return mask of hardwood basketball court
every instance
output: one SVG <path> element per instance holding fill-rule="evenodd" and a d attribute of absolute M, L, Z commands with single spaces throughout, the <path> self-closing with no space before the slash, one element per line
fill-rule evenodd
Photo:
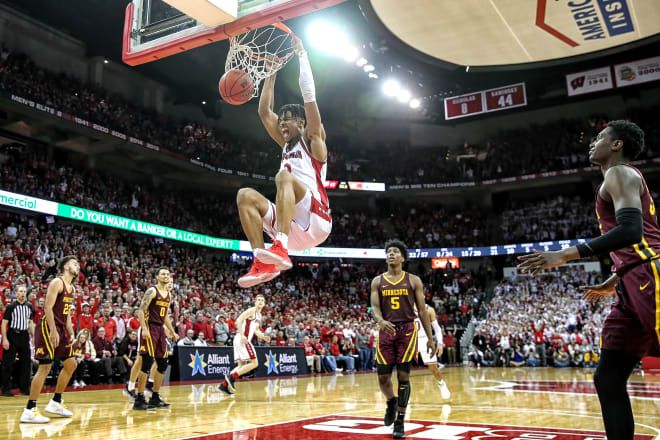
<path fill-rule="evenodd" d="M 171 409 L 146 412 L 132 411 L 132 405 L 117 386 L 91 391 L 67 391 L 63 396 L 67 406 L 75 415 L 69 419 L 53 418 L 47 425 L 30 425 L 17 423 L 27 397 L 0 398 L 0 439 L 38 438 L 85 439 L 279 439 L 391 439 L 391 428 L 382 427 L 384 400 L 379 390 L 375 373 L 363 374 L 325 375 L 239 381 L 236 396 L 226 396 L 219 392 L 216 383 L 180 384 L 163 387 L 161 394 L 172 405 Z M 452 394 L 449 400 L 443 401 L 432 375 L 426 370 L 415 370 L 410 377 L 413 389 L 406 427 L 408 438 L 457 440 L 471 438 L 548 440 L 553 439 L 605 439 L 598 400 L 592 383 L 593 369 L 574 369 L 534 368 L 516 369 L 458 367 L 442 370 Z M 636 373 L 629 384 L 635 416 L 637 439 L 660 439 L 660 377 Z M 53 394 L 42 394 L 38 402 L 39 410 L 43 409 Z"/>

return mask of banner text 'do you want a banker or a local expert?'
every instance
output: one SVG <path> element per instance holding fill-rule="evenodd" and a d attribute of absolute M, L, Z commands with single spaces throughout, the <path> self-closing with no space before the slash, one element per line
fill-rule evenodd
<path fill-rule="evenodd" d="M 46 214 L 74 220 L 182 242 L 222 250 L 230 250 L 249 253 L 252 249 L 248 241 L 219 238 L 127 218 L 15 193 L 0 190 L 0 205 L 12 208 Z M 545 251 L 563 249 L 589 240 L 582 238 L 578 239 L 565 240 L 459 248 L 409 249 L 409 259 L 426 259 L 442 257 L 458 257 L 465 258 L 530 253 L 534 249 Z M 316 247 L 302 251 L 290 251 L 290 255 L 305 258 L 375 259 L 385 259 L 385 251 L 381 248 L 350 248 Z"/>

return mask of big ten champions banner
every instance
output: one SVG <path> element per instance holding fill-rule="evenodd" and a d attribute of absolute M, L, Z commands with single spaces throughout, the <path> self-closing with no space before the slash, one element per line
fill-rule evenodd
<path fill-rule="evenodd" d="M 173 369 L 172 380 L 189 381 L 204 381 L 221 380 L 236 366 L 233 354 L 233 347 L 219 346 L 202 347 L 188 346 L 178 346 L 176 352 L 176 361 Z M 255 373 L 257 377 L 268 377 L 287 376 L 308 373 L 303 347 L 286 347 L 256 346 L 255 349 L 258 362 L 258 366 Z"/>

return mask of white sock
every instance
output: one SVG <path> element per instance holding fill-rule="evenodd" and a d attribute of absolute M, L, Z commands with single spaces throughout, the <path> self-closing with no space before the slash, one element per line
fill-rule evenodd
<path fill-rule="evenodd" d="M 288 248 L 288 235 L 281 232 L 277 232 L 276 236 L 276 240 L 280 241 L 285 249 Z"/>
<path fill-rule="evenodd" d="M 128 391 L 134 391 L 135 389 L 135 382 L 133 382 L 129 381 L 127 385 Z"/>

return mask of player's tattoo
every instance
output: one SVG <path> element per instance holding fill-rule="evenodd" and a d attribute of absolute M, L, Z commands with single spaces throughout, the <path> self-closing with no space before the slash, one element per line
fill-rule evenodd
<path fill-rule="evenodd" d="M 155 295 L 156 294 L 156 290 L 152 287 L 148 289 L 147 290 L 144 295 L 140 305 L 140 310 L 144 312 L 146 312 L 151 301 Z"/>

